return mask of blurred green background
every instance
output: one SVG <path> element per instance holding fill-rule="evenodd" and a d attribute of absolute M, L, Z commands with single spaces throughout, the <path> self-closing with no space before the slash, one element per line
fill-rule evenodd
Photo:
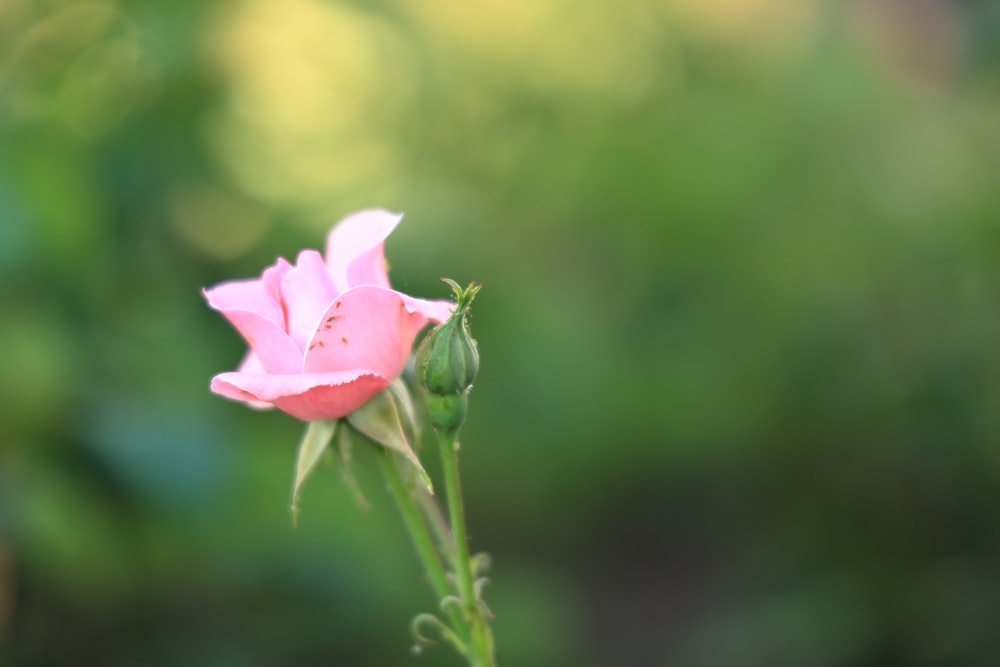
<path fill-rule="evenodd" d="M 0 665 L 388 665 L 458 666 L 445 646 L 410 657 L 409 620 L 434 605 L 371 456 L 358 455 L 358 474 L 374 509 L 360 511 L 333 469 L 321 469 L 304 491 L 300 527 L 292 531 L 287 508 L 299 423 L 278 413 L 258 413 L 208 394 L 209 377 L 234 367 L 244 352 L 237 334 L 202 302 L 200 287 L 255 274 L 276 258 L 321 245 L 330 223 L 359 208 L 385 207 L 408 215 L 386 246 L 395 286 L 413 295 L 447 297 L 439 276 L 484 282 L 472 325 L 484 358 L 463 440 L 463 466 L 473 545 L 494 555 L 492 605 L 500 666 L 995 666 L 1000 659 L 1000 6 L 988 0 L 623 0 L 619 2 L 447 0 L 126 1 L 2 0 L 0 21 Z"/>

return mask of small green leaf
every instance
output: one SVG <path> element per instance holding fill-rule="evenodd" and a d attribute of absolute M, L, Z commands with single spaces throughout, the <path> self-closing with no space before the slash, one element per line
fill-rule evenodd
<path fill-rule="evenodd" d="M 407 438 L 401 419 L 401 412 L 405 418 L 409 409 L 406 404 L 402 404 L 395 391 L 390 390 L 381 392 L 345 418 L 352 426 L 363 435 L 381 445 L 397 451 L 404 455 L 414 468 L 429 493 L 433 494 L 432 482 L 413 450 Z"/>
<path fill-rule="evenodd" d="M 299 446 L 295 468 L 295 477 L 293 485 L 290 507 L 293 527 L 297 525 L 299 496 L 301 488 L 309 474 L 317 464 L 331 441 L 336 431 L 338 421 L 334 420 L 309 422 Z"/>

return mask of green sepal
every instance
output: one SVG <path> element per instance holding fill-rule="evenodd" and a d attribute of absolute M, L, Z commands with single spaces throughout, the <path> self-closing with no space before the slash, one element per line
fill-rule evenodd
<path fill-rule="evenodd" d="M 382 391 L 362 406 L 346 417 L 349 424 L 360 433 L 376 443 L 399 452 L 412 464 L 419 478 L 429 493 L 433 494 L 433 486 L 430 478 L 424 469 L 409 442 L 402 420 L 412 418 L 412 407 L 407 398 L 400 397 L 406 390 L 401 381 L 397 380 L 386 390 Z"/>
<path fill-rule="evenodd" d="M 340 460 L 340 470 L 342 479 L 349 492 L 359 507 L 364 511 L 370 511 L 371 507 L 364 494 L 354 474 L 352 466 L 353 442 L 350 437 L 351 429 L 347 428 L 341 428 L 332 447 L 338 451 Z"/>
<path fill-rule="evenodd" d="M 298 505 L 301 488 L 308 476 L 318 463 L 321 457 L 326 450 L 337 430 L 338 421 L 334 420 L 309 422 L 305 432 L 299 445 L 295 466 L 295 473 L 291 496 L 290 509 L 293 527 L 297 525 L 297 521 L 299 509 Z"/>

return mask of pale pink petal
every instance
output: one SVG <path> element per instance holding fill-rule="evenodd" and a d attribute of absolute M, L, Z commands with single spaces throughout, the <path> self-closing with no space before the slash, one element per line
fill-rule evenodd
<path fill-rule="evenodd" d="M 321 255 L 315 250 L 304 250 L 298 256 L 296 264 L 282 277 L 281 290 L 287 315 L 288 333 L 299 349 L 304 350 L 317 328 L 320 317 L 333 302 L 337 294 Z"/>
<path fill-rule="evenodd" d="M 390 288 L 383 248 L 384 241 L 404 216 L 383 210 L 366 210 L 351 215 L 339 222 L 328 235 L 326 246 L 326 264 L 338 292 L 342 293 L 351 288 L 363 285 L 372 285 L 385 288 Z"/>
<path fill-rule="evenodd" d="M 254 313 L 236 310 L 222 311 L 224 316 L 244 338 L 248 346 L 253 350 L 266 372 L 273 373 L 297 372 L 301 366 L 303 354 L 299 348 L 283 330 L 273 323 Z"/>
<path fill-rule="evenodd" d="M 349 370 L 329 373 L 315 373 L 292 375 L 267 375 L 243 373 L 222 373 L 212 379 L 211 390 L 215 393 L 230 399 L 249 403 L 258 402 L 270 403 L 288 414 L 301 420 L 312 421 L 341 418 L 352 412 L 390 384 L 389 380 L 361 370 Z"/>
<path fill-rule="evenodd" d="M 202 291 L 210 307 L 218 311 L 238 310 L 252 312 L 279 326 L 283 325 L 284 318 L 280 301 L 274 299 L 269 295 L 264 282 L 259 278 L 250 280 L 228 281 Z"/>
<path fill-rule="evenodd" d="M 307 348 L 303 369 L 306 373 L 324 372 L 362 368 L 392 380 L 400 374 L 409 356 L 416 334 L 431 320 L 438 321 L 448 314 L 447 303 L 427 301 L 406 296 L 395 291 L 372 286 L 363 286 L 352 289 L 338 297 L 322 317 L 319 328 Z"/>
<path fill-rule="evenodd" d="M 452 314 L 455 305 L 453 302 L 440 300 L 425 300 L 406 296 L 408 307 L 420 312 L 431 322 L 436 324 L 448 320 Z"/>
<path fill-rule="evenodd" d="M 286 332 L 288 329 L 286 308 L 283 300 L 281 287 L 284 275 L 292 269 L 292 265 L 287 262 L 284 258 L 279 257 L 275 264 L 265 269 L 262 275 L 261 281 L 268 295 L 279 305 L 281 314 L 280 324 Z"/>
<path fill-rule="evenodd" d="M 280 257 L 274 265 L 267 268 L 260 279 L 228 281 L 202 291 L 210 307 L 220 312 L 237 330 L 252 349 L 256 350 L 258 360 L 268 372 L 283 372 L 295 369 L 296 365 L 301 363 L 301 353 L 284 331 L 286 316 L 281 302 L 280 287 L 281 278 L 292 266 Z"/>
<path fill-rule="evenodd" d="M 266 371 L 258 356 L 250 349 L 245 355 L 238 367 L 236 372 L 240 373 L 255 374 L 264 374 Z M 247 401 L 249 406 L 259 410 L 274 409 L 273 404 L 255 400 Z"/>
<path fill-rule="evenodd" d="M 259 358 L 252 350 L 249 350 L 244 356 L 237 368 L 237 372 L 243 373 L 260 374 L 266 373 L 266 370 Z"/>

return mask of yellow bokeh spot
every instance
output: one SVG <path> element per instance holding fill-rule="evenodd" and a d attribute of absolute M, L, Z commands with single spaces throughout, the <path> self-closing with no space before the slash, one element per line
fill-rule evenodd
<path fill-rule="evenodd" d="M 548 29 L 554 16 L 558 16 L 561 2 L 550 0 L 540 0 L 521 2 L 506 0 L 477 0 L 473 2 L 456 2 L 452 0 L 405 0 L 405 7 L 422 25 L 425 30 L 439 35 L 447 41 L 456 41 L 469 48 L 481 53 L 505 58 L 516 57 L 547 36 Z"/>
<path fill-rule="evenodd" d="M 263 209 L 235 195 L 203 185 L 187 184 L 175 188 L 169 199 L 174 229 L 182 239 L 192 247 L 209 256 L 223 260 L 233 259 L 246 253 L 263 237 L 269 226 L 269 220 Z"/>
<path fill-rule="evenodd" d="M 251 196 L 293 204 L 310 204 L 334 195 L 386 167 L 391 154 L 383 135 L 395 122 L 397 110 L 413 96 L 415 75 L 412 55 L 404 38 L 377 17 L 339 3 L 311 0 L 291 0 L 280 3 L 251 0 L 220 14 L 208 34 L 209 55 L 227 82 L 227 102 L 206 121 L 207 139 L 227 171 Z"/>
<path fill-rule="evenodd" d="M 750 57 L 747 63 L 754 67 L 769 69 L 795 63 L 815 42 L 815 37 L 823 16 L 824 0 L 661 0 L 665 14 L 685 33 L 699 40 L 718 46 L 735 49 L 744 57 Z"/>

